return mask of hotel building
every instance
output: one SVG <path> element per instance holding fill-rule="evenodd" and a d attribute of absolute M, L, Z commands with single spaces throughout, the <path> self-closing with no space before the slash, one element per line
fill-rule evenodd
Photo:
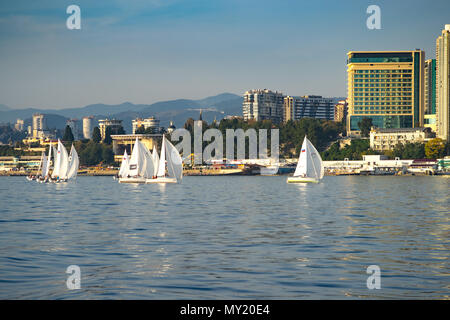
<path fill-rule="evenodd" d="M 436 131 L 437 137 L 450 142 L 450 66 L 450 24 L 445 26 L 445 28 L 442 32 L 441 36 L 438 37 L 436 41 L 436 98 L 437 102 L 436 115 Z"/>
<path fill-rule="evenodd" d="M 77 119 L 68 119 L 66 123 L 71 129 L 74 139 L 75 140 L 79 140 L 79 120 Z"/>
<path fill-rule="evenodd" d="M 152 133 L 158 133 L 160 130 L 160 120 L 159 120 L 154 117 L 144 119 L 138 118 L 134 120 L 132 120 L 132 134 L 135 134 L 137 129 L 141 127 L 144 127 L 144 129 L 151 129 Z"/>
<path fill-rule="evenodd" d="M 431 133 L 431 128 L 410 128 L 388 129 L 372 128 L 370 135 L 370 148 L 374 150 L 380 151 L 393 150 L 395 146 L 399 143 L 404 144 L 408 142 L 410 143 L 419 142 L 423 143 L 433 138 L 435 134 Z"/>
<path fill-rule="evenodd" d="M 32 134 L 33 138 L 37 138 L 42 137 L 46 134 L 43 133 L 46 128 L 45 119 L 43 114 L 37 113 L 32 115 Z"/>
<path fill-rule="evenodd" d="M 283 120 L 284 98 L 283 94 L 281 92 L 273 91 L 266 89 L 259 89 L 253 90 L 246 91 L 244 95 L 243 108 L 244 121 L 253 120 L 259 121 L 264 120 L 270 120 L 275 123 L 279 123 Z"/>
<path fill-rule="evenodd" d="M 424 70 L 424 126 L 430 128 L 434 131 L 436 131 L 436 59 L 430 59 L 425 61 Z"/>
<path fill-rule="evenodd" d="M 93 132 L 92 124 L 93 116 L 88 116 L 90 117 L 83 117 L 83 138 L 86 139 L 91 139 L 92 137 L 92 130 Z"/>
<path fill-rule="evenodd" d="M 334 120 L 334 111 L 336 99 L 332 98 L 324 98 L 321 96 L 308 95 L 299 97 L 288 96 L 284 98 L 284 112 L 283 121 L 286 122 L 290 120 L 298 120 L 305 117 L 321 119 L 328 120 Z"/>
<path fill-rule="evenodd" d="M 347 109 L 348 107 L 347 100 L 340 100 L 334 107 L 334 121 L 338 122 L 342 122 L 347 116 Z"/>
<path fill-rule="evenodd" d="M 106 135 L 106 128 L 111 128 L 111 133 L 114 134 L 118 134 L 120 129 L 123 128 L 122 125 L 122 120 L 110 119 L 102 119 L 104 120 L 99 120 L 99 127 L 101 135 L 101 139 L 104 140 Z"/>
<path fill-rule="evenodd" d="M 347 65 L 348 79 L 348 101 L 347 132 L 348 136 L 360 136 L 360 130 L 358 123 L 364 118 L 371 118 L 374 126 L 380 128 L 410 128 L 423 126 L 424 110 L 424 52 L 419 50 L 411 51 L 349 51 Z"/>

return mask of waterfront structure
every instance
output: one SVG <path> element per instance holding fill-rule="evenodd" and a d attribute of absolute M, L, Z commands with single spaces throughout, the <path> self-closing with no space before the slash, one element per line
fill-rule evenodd
<path fill-rule="evenodd" d="M 105 138 L 106 134 L 106 128 L 110 128 L 112 134 L 117 134 L 122 128 L 123 130 L 122 124 L 122 120 L 110 119 L 103 119 L 98 121 L 99 122 L 99 126 L 102 142 Z"/>
<path fill-rule="evenodd" d="M 83 120 L 83 138 L 86 139 L 92 139 L 92 130 L 93 132 L 92 124 L 93 116 L 89 116 L 87 117 L 83 117 L 82 122 Z"/>
<path fill-rule="evenodd" d="M 14 168 L 24 168 L 35 169 L 39 168 L 41 159 L 41 155 L 37 156 L 22 156 L 18 157 L 12 156 L 1 156 L 0 159 L 0 171 L 8 171 Z"/>
<path fill-rule="evenodd" d="M 326 172 L 333 175 L 348 174 L 381 174 L 379 175 L 388 174 L 393 174 L 397 172 L 407 172 L 409 166 L 413 163 L 413 159 L 407 160 L 400 160 L 400 158 L 396 158 L 393 160 L 388 160 L 386 156 L 380 155 L 363 155 L 363 160 L 349 160 L 347 159 L 335 161 L 323 161 L 324 167 Z"/>
<path fill-rule="evenodd" d="M 135 134 L 137 129 L 141 127 L 144 127 L 144 129 L 150 129 L 153 133 L 157 133 L 161 130 L 160 127 L 160 120 L 152 116 L 153 117 L 143 119 L 139 118 L 132 120 L 132 134 Z"/>
<path fill-rule="evenodd" d="M 347 116 L 347 109 L 348 107 L 347 100 L 340 100 L 334 107 L 334 121 L 338 122 L 342 122 Z"/>
<path fill-rule="evenodd" d="M 375 128 L 374 126 L 370 132 L 370 148 L 377 151 L 381 151 L 392 150 L 399 143 L 406 144 L 404 143 L 411 142 L 409 143 L 419 142 L 423 143 L 435 137 L 433 133 L 432 133 L 430 128 L 407 128 L 389 129 Z"/>
<path fill-rule="evenodd" d="M 437 101 L 436 116 L 436 132 L 438 137 L 448 142 L 450 141 L 450 24 L 447 24 L 441 34 L 436 41 L 436 97 Z"/>
<path fill-rule="evenodd" d="M 153 150 L 153 146 L 158 147 L 158 141 L 162 138 L 162 134 L 158 133 L 154 134 L 131 134 L 115 135 L 111 135 L 113 148 L 114 158 L 117 163 L 122 161 L 125 150 L 127 151 L 127 154 L 131 155 L 133 146 L 136 140 L 136 138 L 148 148 L 148 150 Z"/>
<path fill-rule="evenodd" d="M 24 129 L 24 120 L 22 119 L 17 119 L 15 124 L 14 126 L 15 130 L 19 131 L 23 131 Z"/>
<path fill-rule="evenodd" d="M 283 121 L 286 122 L 290 120 L 298 120 L 305 117 L 321 119 L 328 120 L 334 120 L 334 112 L 335 102 L 336 102 L 334 98 L 325 98 L 321 96 L 309 95 L 297 97 L 290 96 L 284 97 L 284 114 Z"/>
<path fill-rule="evenodd" d="M 283 93 L 276 91 L 275 92 L 267 89 L 258 89 L 246 91 L 244 95 L 243 108 L 243 116 L 245 121 L 252 120 L 260 121 L 263 120 L 270 120 L 275 123 L 279 123 L 283 120 L 284 98 Z"/>
<path fill-rule="evenodd" d="M 32 119 L 32 135 L 34 138 L 38 138 L 44 136 L 44 131 L 46 128 L 44 115 L 39 113 L 35 113 L 37 114 L 33 114 Z"/>
<path fill-rule="evenodd" d="M 422 127 L 424 123 L 424 54 L 422 50 L 417 49 L 410 51 L 349 51 L 347 65 L 348 79 L 348 99 L 347 136 L 360 136 L 360 130 L 358 123 L 364 118 L 371 118 L 373 125 L 379 128 L 407 128 Z"/>

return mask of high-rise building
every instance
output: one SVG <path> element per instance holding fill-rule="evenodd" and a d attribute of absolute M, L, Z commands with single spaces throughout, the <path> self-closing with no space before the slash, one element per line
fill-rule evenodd
<path fill-rule="evenodd" d="M 429 59 L 425 61 L 424 70 L 424 126 L 430 128 L 434 131 L 436 131 L 436 59 Z"/>
<path fill-rule="evenodd" d="M 252 90 L 246 91 L 244 95 L 243 110 L 243 116 L 245 121 L 252 120 L 260 121 L 263 120 L 270 120 L 275 123 L 279 123 L 283 120 L 284 98 L 283 94 L 281 92 L 273 91 L 266 89 L 258 89 L 256 90 Z"/>
<path fill-rule="evenodd" d="M 122 120 L 110 119 L 102 119 L 104 120 L 99 120 L 99 127 L 101 135 L 101 139 L 104 140 L 106 135 L 106 128 L 110 127 L 112 135 L 113 134 L 118 134 L 121 128 L 123 129 L 122 124 Z"/>
<path fill-rule="evenodd" d="M 334 120 L 334 108 L 336 101 L 334 98 L 324 98 L 320 96 L 307 95 L 298 97 L 288 96 L 284 98 L 284 114 L 283 121 L 285 122 L 291 120 L 298 120 L 305 117 L 329 120 Z"/>
<path fill-rule="evenodd" d="M 134 120 L 132 120 L 132 134 L 135 134 L 137 129 L 141 127 L 144 127 L 144 129 L 151 129 L 152 133 L 158 133 L 160 130 L 160 120 L 153 117 L 144 119 L 138 118 Z"/>
<path fill-rule="evenodd" d="M 443 140 L 450 141 L 450 66 L 450 24 L 447 24 L 441 34 L 436 41 L 436 98 L 437 102 L 436 115 L 436 135 Z"/>
<path fill-rule="evenodd" d="M 46 128 L 44 115 L 39 113 L 35 113 L 37 114 L 33 114 L 32 121 L 33 137 L 36 138 L 42 137 L 44 135 L 44 131 Z"/>
<path fill-rule="evenodd" d="M 22 119 L 17 119 L 16 121 L 16 125 L 15 123 L 14 128 L 18 131 L 23 131 L 24 129 L 24 120 Z"/>
<path fill-rule="evenodd" d="M 92 132 L 93 130 L 92 125 L 92 121 L 93 117 L 91 116 L 87 117 L 83 117 L 83 138 L 86 139 L 91 139 L 92 137 Z"/>
<path fill-rule="evenodd" d="M 347 109 L 348 107 L 347 100 L 339 100 L 337 104 L 335 104 L 334 109 L 334 121 L 338 122 L 342 122 L 347 116 Z"/>
<path fill-rule="evenodd" d="M 66 123 L 71 129 L 74 140 L 79 140 L 79 120 L 77 119 L 68 119 Z"/>
<path fill-rule="evenodd" d="M 348 102 L 347 135 L 360 135 L 360 130 L 358 123 L 364 118 L 370 118 L 374 127 L 381 128 L 410 128 L 423 126 L 424 110 L 424 54 L 422 50 L 417 49 L 412 51 L 349 51 L 347 65 L 348 79 Z"/>

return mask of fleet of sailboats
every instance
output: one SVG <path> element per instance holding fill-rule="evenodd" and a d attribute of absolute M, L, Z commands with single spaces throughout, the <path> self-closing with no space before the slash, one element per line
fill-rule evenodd
<path fill-rule="evenodd" d="M 159 156 L 155 146 L 153 148 L 153 152 L 150 152 L 146 146 L 137 137 L 134 144 L 131 156 L 129 160 L 126 151 L 125 151 L 122 163 L 119 172 L 119 183 L 174 183 L 181 182 L 182 178 L 182 160 L 180 154 L 170 141 L 163 135 L 160 155 Z"/>
<path fill-rule="evenodd" d="M 152 153 L 137 137 L 130 158 L 125 150 L 118 175 L 119 183 L 176 183 L 181 182 L 183 174 L 182 171 L 182 159 L 178 151 L 168 139 L 163 135 L 160 153 L 159 155 L 154 145 Z M 57 147 L 50 145 L 47 156 L 43 151 L 41 158 L 37 176 L 33 177 L 27 177 L 28 180 L 35 180 L 39 182 L 66 182 L 76 178 L 79 166 L 79 158 L 76 150 L 72 144 L 70 155 L 60 140 L 58 138 Z M 321 157 L 319 153 L 305 135 L 296 169 L 293 176 L 287 179 L 287 183 L 299 183 L 318 182 L 324 177 L 324 169 Z M 53 152 L 53 169 L 50 175 L 52 154 Z"/>
<path fill-rule="evenodd" d="M 47 157 L 43 151 L 37 176 L 33 177 L 27 177 L 28 180 L 34 180 L 42 183 L 47 182 L 65 182 L 76 179 L 79 167 L 79 158 L 76 150 L 72 144 L 70 155 L 60 140 L 58 138 L 57 147 L 56 149 L 52 144 L 49 148 L 48 155 Z M 53 169 L 50 175 L 50 170 L 52 155 L 53 151 Z"/>
<path fill-rule="evenodd" d="M 323 178 L 324 174 L 324 169 L 321 157 L 319 153 L 310 141 L 305 137 L 301 149 L 299 158 L 296 169 L 293 176 L 287 179 L 287 183 L 308 183 L 310 182 L 317 183 Z"/>

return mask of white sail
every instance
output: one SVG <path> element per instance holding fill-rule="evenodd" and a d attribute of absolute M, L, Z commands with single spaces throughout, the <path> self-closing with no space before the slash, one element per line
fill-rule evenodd
<path fill-rule="evenodd" d="M 45 177 L 48 172 L 48 164 L 47 157 L 44 153 L 43 155 L 42 160 L 42 165 L 41 176 L 44 177 Z"/>
<path fill-rule="evenodd" d="M 164 177 L 165 175 L 165 171 L 166 163 L 165 165 L 166 160 L 165 147 L 165 136 L 163 135 L 161 150 L 161 155 L 159 161 L 157 175 L 159 177 Z"/>
<path fill-rule="evenodd" d="M 128 173 L 129 163 L 129 159 L 126 149 L 125 151 L 122 160 L 119 172 L 119 177 L 127 177 Z"/>
<path fill-rule="evenodd" d="M 53 147 L 50 143 L 48 158 L 47 157 L 47 162 L 46 167 L 44 172 L 43 170 L 43 176 L 46 177 L 47 177 L 49 172 L 51 161 L 52 151 Z"/>
<path fill-rule="evenodd" d="M 324 175 L 324 169 L 321 157 L 319 153 L 314 146 L 308 139 L 307 141 L 309 153 L 311 160 L 312 167 L 315 175 L 315 178 L 320 179 L 322 179 Z"/>
<path fill-rule="evenodd" d="M 300 176 L 306 176 L 307 170 L 307 149 L 306 138 L 305 136 L 300 152 L 300 154 L 296 169 L 293 176 L 295 177 Z"/>
<path fill-rule="evenodd" d="M 73 145 L 72 145 L 69 158 L 69 167 L 67 175 L 67 179 L 72 179 L 76 178 L 79 166 L 79 158 L 76 150 Z"/>
<path fill-rule="evenodd" d="M 148 172 L 150 169 L 150 178 L 153 173 L 153 165 L 152 160 L 147 148 L 136 138 L 131 157 L 129 161 L 128 172 L 126 173 L 132 177 L 142 177 L 146 178 L 149 173 Z M 150 163 L 147 161 L 151 161 Z"/>
<path fill-rule="evenodd" d="M 59 138 L 56 151 L 54 148 L 54 166 L 52 174 L 52 178 L 55 178 L 60 175 L 59 172 L 60 172 L 61 154 L 60 147 L 60 143 Z"/>
<path fill-rule="evenodd" d="M 167 161 L 167 165 L 168 173 L 169 177 L 174 177 L 178 180 L 182 180 L 182 159 L 178 151 L 173 145 L 170 141 L 167 140 L 166 143 Z"/>
<path fill-rule="evenodd" d="M 316 149 L 309 140 L 305 137 L 301 149 L 299 158 L 297 166 L 293 176 L 296 177 L 306 177 L 318 179 L 322 179 L 324 174 L 324 170 L 321 157 Z"/>
<path fill-rule="evenodd" d="M 156 176 L 157 176 L 159 165 L 159 156 L 155 144 L 153 147 L 152 158 L 153 156 L 154 171 L 153 175 Z"/>
<path fill-rule="evenodd" d="M 60 148 L 60 162 L 59 175 L 60 179 L 67 179 L 67 176 L 69 168 L 69 156 L 67 151 L 61 141 L 58 141 L 59 146 L 57 147 Z"/>
<path fill-rule="evenodd" d="M 145 157 L 144 156 L 145 161 L 140 175 L 146 178 L 152 178 L 152 177 L 154 173 L 154 167 L 153 158 L 151 153 L 148 149 L 146 145 L 143 143 L 141 143 L 141 144 Z"/>

